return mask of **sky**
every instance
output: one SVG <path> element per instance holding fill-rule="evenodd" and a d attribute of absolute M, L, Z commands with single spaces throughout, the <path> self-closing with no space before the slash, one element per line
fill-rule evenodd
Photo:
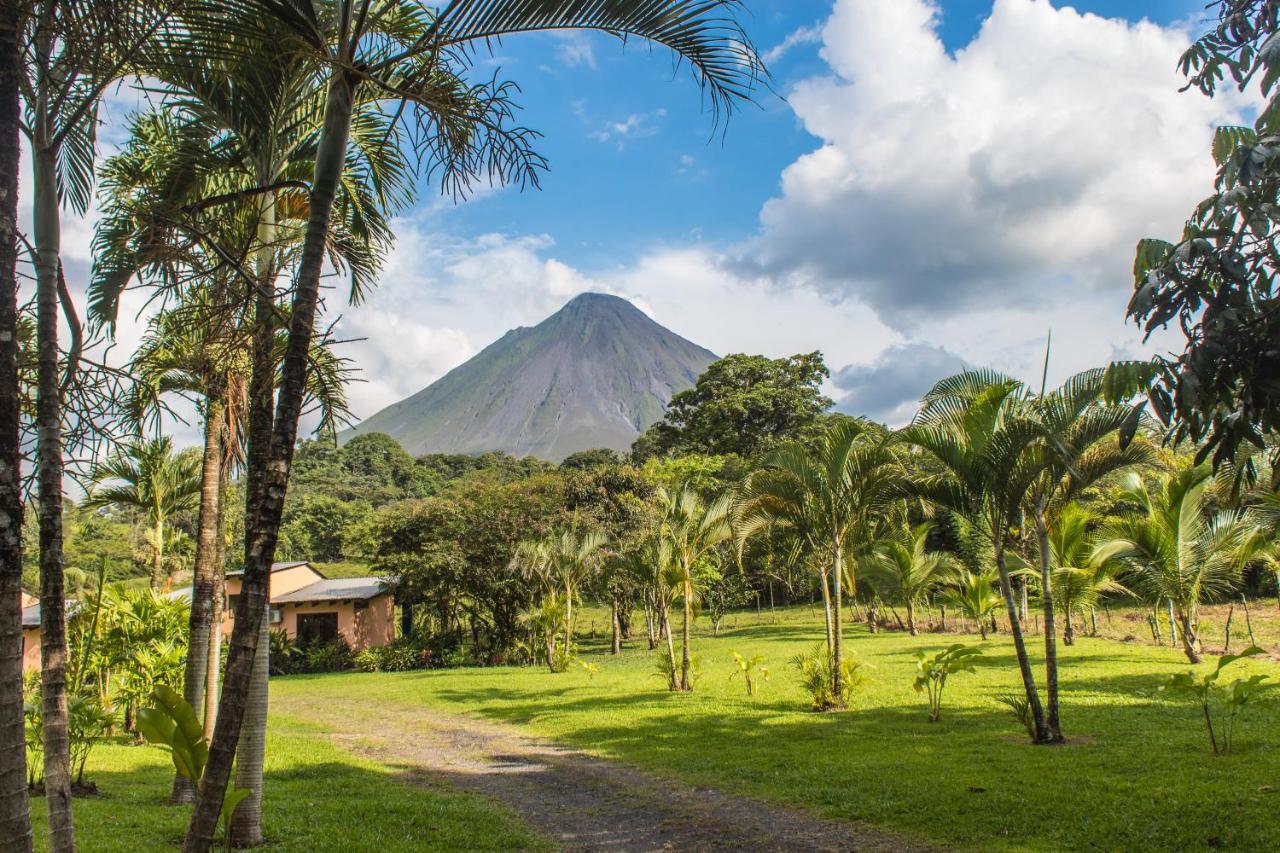
<path fill-rule="evenodd" d="M 1051 381 L 1104 362 L 1179 347 L 1172 336 L 1146 343 L 1124 318 L 1135 242 L 1145 236 L 1175 236 L 1188 212 L 1212 187 L 1212 127 L 1245 120 L 1255 105 L 1245 97 L 1181 93 L 1176 59 L 1204 22 L 1203 0 L 904 0 L 744 0 L 743 26 L 767 60 L 773 83 L 725 124 L 716 127 L 693 80 L 660 49 L 577 33 L 509 39 L 481 58 L 476 71 L 518 82 L 521 123 L 543 134 L 538 147 L 551 164 L 538 189 L 484 187 L 457 202 L 423 181 L 416 203 L 395 220 L 397 243 L 375 292 L 360 306 L 345 306 L 337 289 L 326 295 L 326 306 L 362 376 L 350 391 L 354 414 L 361 418 L 428 385 L 510 328 L 539 322 L 578 292 L 599 291 L 627 297 L 665 326 L 718 353 L 751 352 L 775 357 L 821 349 L 833 374 L 828 390 L 842 410 L 901 423 L 933 381 L 964 366 L 985 365 L 1038 381 L 1048 332 L 1053 332 Z M 87 272 L 91 220 L 68 227 L 69 280 Z M 128 99 L 120 95 L 107 111 L 106 149 L 117 136 Z M 120 351 L 127 351 L 139 323 L 122 324 Z M 143 310 L 137 294 L 126 307 Z"/>

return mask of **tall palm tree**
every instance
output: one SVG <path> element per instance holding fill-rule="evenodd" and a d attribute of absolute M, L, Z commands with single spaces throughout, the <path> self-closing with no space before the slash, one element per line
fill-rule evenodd
<path fill-rule="evenodd" d="M 904 440 L 927 453 L 940 470 L 919 478 L 915 485 L 919 495 L 937 506 L 958 513 L 991 542 L 1002 595 L 1005 599 L 1020 674 L 1035 726 L 1036 743 L 1054 743 L 1061 737 L 1048 727 L 1023 636 L 1011 578 L 1009 555 L 1013 528 L 1018 524 L 1027 495 L 1043 469 L 1035 450 L 1046 437 L 1046 430 L 1027 405 L 1025 392 L 1020 382 L 990 371 L 970 371 L 940 381 L 924 398 L 924 405 L 911 425 L 902 432 Z"/>
<path fill-rule="evenodd" d="M 17 266 L 21 107 L 20 82 L 24 72 L 20 37 L 25 3 L 21 0 L 1 0 L 0 5 L 0 844 L 20 853 L 32 850 L 34 843 L 26 781 L 25 738 L 23 719 L 21 596 L 23 506 L 20 468 L 22 459 L 18 365 L 19 325 Z"/>
<path fill-rule="evenodd" d="M 142 514 L 149 527 L 152 561 L 150 583 L 152 589 L 160 589 L 168 579 L 164 561 L 165 526 L 176 515 L 198 509 L 201 493 L 200 457 L 191 453 L 175 453 L 169 436 L 135 440 L 92 469 L 92 477 L 95 487 L 82 503 L 87 509 L 111 506 L 136 510 Z"/>
<path fill-rule="evenodd" d="M 1117 577 L 1126 566 L 1119 557 L 1127 550 L 1124 543 L 1100 542 L 1096 531 L 1101 519 L 1077 503 L 1069 503 L 1058 515 L 1048 535 L 1048 549 L 1052 571 L 1051 580 L 1054 597 L 1062 602 L 1065 624 L 1063 639 L 1066 645 L 1073 645 L 1075 637 L 1073 614 L 1095 606 L 1106 595 L 1127 595 L 1131 592 Z"/>
<path fill-rule="evenodd" d="M 335 196 L 343 176 L 353 125 L 353 107 L 365 89 L 391 102 L 386 112 L 399 117 L 399 104 L 409 106 L 424 162 L 439 171 L 447 185 L 464 189 L 473 179 L 534 180 L 541 161 L 532 149 L 533 134 L 509 125 L 511 88 L 505 83 L 475 86 L 466 80 L 475 45 L 523 32 L 587 28 L 664 45 L 690 64 L 717 109 L 729 109 L 749 95 L 762 70 L 757 54 L 738 24 L 724 13 L 734 4 L 727 0 L 454 0 L 438 12 L 422 5 L 391 0 L 333 0 L 318 7 L 309 0 L 259 0 L 256 4 L 292 29 L 295 37 L 278 48 L 307 57 L 329 85 L 310 186 L 308 224 L 294 284 L 289 340 L 274 417 L 251 415 L 246 562 L 243 595 L 252 605 L 246 619 L 237 622 L 210 759 L 184 845 L 190 851 L 209 849 L 242 721 L 260 614 L 278 533 L 299 417 Z M 240 29 L 239 15 L 228 22 Z"/>
<path fill-rule="evenodd" d="M 870 422 L 850 420 L 831 425 L 812 450 L 799 443 L 788 443 L 767 455 L 761 468 L 748 476 L 737 511 L 740 537 L 747 537 L 776 524 L 793 529 L 818 565 L 823 596 L 828 649 L 833 665 L 833 696 L 842 696 L 842 623 L 843 581 L 853 545 L 870 543 L 874 537 L 872 529 L 903 494 L 903 474 L 893 434 Z"/>
<path fill-rule="evenodd" d="M 932 591 L 947 581 L 960 565 L 954 556 L 947 552 L 928 550 L 926 543 L 933 524 L 926 522 L 911 528 L 898 531 L 895 535 L 880 543 L 859 563 L 871 584 L 882 596 L 899 598 L 906 605 L 908 630 L 913 637 L 919 633 L 915 619 L 915 606 Z"/>
<path fill-rule="evenodd" d="M 661 508 L 661 530 L 670 547 L 670 559 L 666 574 L 677 582 L 683 601 L 682 655 L 680 669 L 679 690 L 692 691 L 690 672 L 692 664 L 690 640 L 697 592 L 696 565 L 710 550 L 732 538 L 731 512 L 734 498 L 728 492 L 710 503 L 705 502 L 695 489 L 687 485 L 673 493 L 660 486 L 655 496 Z"/>
<path fill-rule="evenodd" d="M 558 599 L 563 609 L 563 659 L 567 661 L 572 653 L 574 602 L 579 601 L 581 587 L 598 571 L 607 539 L 605 535 L 596 531 L 589 531 L 579 535 L 568 530 L 547 539 L 521 543 L 512 564 L 528 577 L 537 578 L 543 587 L 545 597 Z M 554 671 L 554 653 L 549 653 Z"/>
<path fill-rule="evenodd" d="M 1108 529 L 1108 546 L 1118 550 L 1134 569 L 1137 584 L 1155 601 L 1166 599 L 1172 603 L 1187 658 L 1194 664 L 1202 661 L 1198 627 L 1198 605 L 1208 597 L 1227 594 L 1236 588 L 1244 568 L 1262 542 L 1256 535 L 1256 527 L 1244 513 L 1235 510 L 1210 513 L 1206 488 L 1211 484 L 1211 471 L 1202 465 L 1166 475 L 1151 488 L 1135 473 L 1127 479 L 1127 496 L 1142 507 L 1142 513 L 1123 517 Z"/>

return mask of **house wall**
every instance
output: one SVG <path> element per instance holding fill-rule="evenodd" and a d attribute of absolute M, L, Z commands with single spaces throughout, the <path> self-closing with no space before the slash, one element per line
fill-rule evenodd
<path fill-rule="evenodd" d="M 23 629 L 23 671 L 39 670 L 41 666 L 41 630 L 37 627 Z"/>
<path fill-rule="evenodd" d="M 323 576 L 307 565 L 301 565 L 282 570 L 272 572 L 269 579 L 269 599 L 290 593 L 323 579 Z M 223 608 L 222 617 L 222 636 L 229 636 L 233 627 L 234 607 L 230 605 L 231 597 L 241 594 L 242 576 L 233 576 L 225 578 L 225 593 L 229 605 Z M 277 629 L 281 626 L 277 624 L 271 627 Z"/>
<path fill-rule="evenodd" d="M 394 607 L 392 597 L 388 594 L 369 600 L 367 607 L 357 610 L 353 602 L 288 603 L 281 606 L 282 621 L 273 625 L 273 630 L 284 630 L 292 640 L 297 637 L 297 622 L 299 614 L 337 613 L 339 633 L 355 653 L 374 646 L 386 645 L 394 641 Z"/>

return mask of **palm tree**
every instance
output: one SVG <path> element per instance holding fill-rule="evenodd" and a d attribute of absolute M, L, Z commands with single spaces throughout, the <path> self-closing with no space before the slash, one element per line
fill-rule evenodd
<path fill-rule="evenodd" d="M 690 642 L 694 609 L 697 596 L 696 564 L 712 549 L 734 536 L 731 522 L 732 496 L 727 493 L 707 504 L 692 487 L 687 485 L 673 493 L 661 487 L 656 491 L 656 499 L 661 509 L 661 530 L 670 547 L 670 561 L 665 572 L 669 586 L 678 586 L 683 602 L 682 651 L 679 686 L 681 691 L 691 691 L 690 671 L 692 663 Z"/>
<path fill-rule="evenodd" d="M 278 533 L 299 417 L 334 202 L 348 157 L 354 107 L 364 90 L 410 107 L 424 162 L 438 169 L 447 185 L 461 189 L 478 177 L 533 181 L 541 161 L 532 150 L 533 134 L 509 125 L 511 88 L 505 83 L 475 86 L 465 80 L 476 45 L 521 32 L 588 28 L 665 45 L 690 64 L 717 109 L 729 109 L 748 96 L 762 69 L 757 54 L 736 22 L 721 14 L 733 4 L 725 0 L 455 0 L 438 12 L 396 0 L 335 0 L 320 14 L 304 0 L 260 0 L 247 6 L 260 7 L 291 28 L 295 37 L 277 46 L 307 57 L 328 86 L 310 186 L 306 234 L 294 283 L 289 339 L 274 418 L 264 406 L 256 418 L 251 410 L 248 492 L 247 556 L 243 595 L 253 604 L 246 619 L 237 621 L 214 741 L 185 845 L 188 850 L 208 850 L 232 764 L 232 747 L 239 734 L 258 625 L 257 604 L 263 600 Z M 243 13 L 229 16 L 229 27 L 242 28 Z M 399 117 L 402 111 L 393 104 L 385 112 Z"/>
<path fill-rule="evenodd" d="M 557 599 L 563 609 L 563 651 L 561 659 L 566 665 L 573 653 L 573 604 L 579 600 L 581 586 L 598 570 L 607 539 L 602 533 L 591 531 L 578 535 L 571 531 L 564 531 L 560 535 L 543 540 L 521 543 L 513 560 L 513 565 L 527 577 L 537 578 L 543 586 L 544 597 Z M 553 648 L 549 648 L 549 662 L 553 671 L 561 670 Z"/>
<path fill-rule="evenodd" d="M 148 524 L 152 556 L 150 583 L 152 589 L 161 589 L 167 578 L 164 559 L 165 525 L 176 515 L 198 508 L 201 493 L 200 458 L 192 453 L 174 453 L 170 437 L 163 436 L 158 438 L 134 440 L 93 469 L 92 476 L 96 488 L 85 498 L 83 505 L 88 508 L 112 506 L 137 510 Z"/>
<path fill-rule="evenodd" d="M 990 371 L 970 371 L 941 381 L 925 396 L 923 408 L 902 435 L 905 440 L 928 454 L 941 471 L 920 477 L 914 485 L 922 498 L 962 516 L 991 543 L 1002 594 L 1005 600 L 1020 673 L 1034 723 L 1037 744 L 1058 742 L 1062 736 L 1048 727 L 1020 625 L 1009 564 L 1012 531 L 1019 519 L 1027 496 L 1043 469 L 1037 449 L 1046 436 L 1045 428 L 1028 405 L 1020 382 Z"/>
<path fill-rule="evenodd" d="M 959 568 L 959 563 L 954 556 L 946 552 L 928 550 L 926 543 L 933 524 L 926 522 L 909 529 L 902 530 L 875 547 L 869 555 L 859 562 L 870 583 L 881 595 L 896 597 L 906 604 L 908 630 L 913 637 L 918 634 L 915 618 L 915 605 L 948 579 Z"/>
<path fill-rule="evenodd" d="M 1198 628 L 1198 606 L 1207 597 L 1227 594 L 1235 589 L 1243 569 L 1261 543 L 1254 524 L 1240 511 L 1209 512 L 1206 488 L 1211 482 L 1211 472 L 1204 465 L 1180 470 L 1161 479 L 1153 490 L 1135 473 L 1126 480 L 1127 497 L 1141 505 L 1143 512 L 1122 518 L 1107 529 L 1107 547 L 1117 549 L 1135 571 L 1137 583 L 1157 602 L 1165 598 L 1171 603 L 1180 629 L 1185 654 L 1192 663 L 1202 662 Z"/>
<path fill-rule="evenodd" d="M 1064 644 L 1074 645 L 1075 633 L 1072 614 L 1096 606 L 1101 598 L 1108 595 L 1127 595 L 1131 592 L 1117 578 L 1126 565 L 1119 558 L 1126 548 L 1123 543 L 1099 542 L 1095 530 L 1100 520 L 1092 513 L 1077 503 L 1070 503 L 1062 509 L 1048 535 L 1048 549 L 1052 571 L 1051 578 L 1053 594 L 1063 605 L 1065 625 Z"/>
<path fill-rule="evenodd" d="M 1001 605 L 1002 597 L 997 588 L 999 581 L 998 577 L 988 572 L 976 573 L 963 569 L 945 593 L 946 600 L 963 615 L 976 623 L 983 641 L 987 639 L 988 622 Z"/>
<path fill-rule="evenodd" d="M 842 696 L 842 585 L 847 561 L 860 537 L 864 544 L 874 540 L 873 529 L 902 494 L 903 477 L 892 433 L 866 421 L 845 420 L 831 426 L 812 450 L 798 443 L 788 443 L 767 455 L 761 468 L 748 476 L 737 511 L 740 537 L 747 537 L 774 525 L 789 527 L 798 535 L 818 566 L 823 595 L 828 654 L 832 657 L 833 696 Z"/>

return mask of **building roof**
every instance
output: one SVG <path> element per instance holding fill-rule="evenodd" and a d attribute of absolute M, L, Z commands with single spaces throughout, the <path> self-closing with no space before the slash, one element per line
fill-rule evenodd
<path fill-rule="evenodd" d="M 271 604 L 297 603 L 340 600 L 368 600 L 389 592 L 392 578 L 370 576 L 352 578 L 324 579 L 302 588 L 286 594 L 273 597 Z"/>
<path fill-rule="evenodd" d="M 309 568 L 319 576 L 324 577 L 322 573 L 307 561 L 291 561 L 287 562 L 276 562 L 272 564 L 271 571 L 273 573 L 294 568 L 305 566 Z M 227 577 L 240 577 L 244 574 L 243 570 L 237 570 L 227 573 Z"/>
<path fill-rule="evenodd" d="M 29 628 L 39 628 L 41 624 L 41 608 L 38 600 L 37 603 L 27 606 L 22 609 L 22 626 L 24 629 Z M 74 600 L 68 599 L 65 604 L 65 611 L 67 616 L 72 615 L 79 606 L 78 602 Z"/>

